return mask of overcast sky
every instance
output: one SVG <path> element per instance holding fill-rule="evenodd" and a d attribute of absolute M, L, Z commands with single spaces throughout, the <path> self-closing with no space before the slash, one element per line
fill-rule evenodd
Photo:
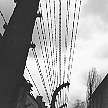
<path fill-rule="evenodd" d="M 76 99 L 78 98 L 84 100 L 86 95 L 86 90 L 87 76 L 90 69 L 92 69 L 92 67 L 96 67 L 97 72 L 102 76 L 103 79 L 106 74 L 107 74 L 108 68 L 108 50 L 107 52 L 108 46 L 108 19 L 107 21 L 108 15 L 107 11 L 108 7 L 108 0 L 82 0 L 81 10 L 79 24 L 75 50 L 73 66 L 71 78 L 71 82 L 69 100 L 69 105 L 71 105 L 71 101 Z M 15 5 L 13 2 L 13 0 L 0 0 L 0 9 L 4 15 L 4 18 L 5 16 L 7 22 L 8 22 L 13 10 L 15 6 Z M 28 67 L 32 73 L 33 76 L 38 76 L 39 79 L 38 73 L 37 75 L 36 73 L 37 71 L 35 62 L 33 58 L 32 57 L 28 57 L 28 62 L 27 60 Z M 0 32 L 3 34 L 4 31 L 2 27 L 3 23 L 3 20 L 1 16 L 0 18 Z M 34 77 L 37 85 L 39 87 L 41 82 L 38 81 L 40 80 Z M 44 95 L 44 93 L 42 89 L 42 87 L 41 86 L 39 90 L 41 91 L 42 95 Z M 34 37 L 34 42 L 38 45 L 37 41 L 36 43 L 37 37 Z M 40 63 L 42 66 L 44 65 L 41 61 L 41 56 L 40 58 Z M 71 10 L 73 13 L 73 7 L 71 3 Z M 38 54 L 40 54 L 39 49 L 38 47 Z M 65 7 L 65 3 L 63 3 L 64 8 Z M 35 29 L 34 34 L 35 36 L 36 31 Z M 30 78 L 26 75 L 26 76 L 28 79 Z M 43 0 L 43 4 L 44 4 L 44 0 Z M 30 55 L 31 56 L 32 56 L 31 52 Z M 74 0 L 73 1 L 72 3 L 74 3 Z"/>

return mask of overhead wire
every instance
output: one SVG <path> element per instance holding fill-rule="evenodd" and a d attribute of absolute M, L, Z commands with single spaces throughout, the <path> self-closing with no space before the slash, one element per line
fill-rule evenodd
<path fill-rule="evenodd" d="M 77 0 L 75 0 L 75 5 L 74 9 L 75 7 L 74 12 L 74 19 L 72 23 L 73 27 L 72 26 L 72 30 L 71 34 L 72 32 L 71 36 L 71 40 L 70 53 L 68 67 L 68 71 L 70 71 L 70 72 L 67 76 L 67 77 L 70 83 L 70 79 L 69 76 L 71 76 L 72 65 L 73 61 L 73 56 L 71 55 L 74 55 L 75 44 L 77 32 L 79 19 L 80 9 L 81 4 L 81 0 L 80 1 L 80 5 L 78 9 L 79 9 L 78 16 L 77 15 L 78 19 L 76 19 L 77 3 Z M 76 28 L 75 29 L 75 24 L 76 24 Z M 74 39 L 74 43 L 73 41 Z M 75 22 L 76 20 L 76 23 Z"/>
<path fill-rule="evenodd" d="M 41 46 L 41 52 L 43 57 L 44 63 L 45 65 L 44 65 L 46 70 L 47 79 L 49 83 L 48 83 L 50 88 L 50 91 L 51 91 L 51 86 L 50 86 L 50 78 L 49 78 L 50 74 L 48 74 L 48 66 L 46 65 L 46 61 L 45 61 L 45 52 L 43 51 L 43 46 L 41 40 L 40 34 L 38 32 L 39 40 L 40 40 L 39 44 L 40 43 L 40 46 Z M 43 32 L 43 35 L 47 35 Z M 37 27 L 37 30 L 39 32 L 38 27 Z M 43 27 L 42 30 L 43 30 Z M 43 37 L 43 38 L 45 38 Z M 37 25 L 36 25 L 37 26 Z M 45 45 L 45 44 L 44 45 Z"/>
<path fill-rule="evenodd" d="M 35 83 L 31 74 L 27 66 L 25 66 L 27 70 L 27 72 L 28 72 L 31 79 L 39 95 L 40 95 L 40 93 L 38 88 Z"/>
<path fill-rule="evenodd" d="M 56 73 L 57 77 L 56 82 L 57 80 L 56 84 L 56 87 L 58 87 L 58 70 L 56 69 L 58 64 L 56 63 L 58 63 L 58 59 L 56 58 L 58 58 L 57 47 L 57 31 L 56 18 L 56 3 L 55 5 L 56 1 L 54 0 L 54 31 L 55 35 L 54 33 L 55 37 L 55 51 L 56 49 L 55 54 L 55 68 L 56 66 L 55 70 L 57 74 Z"/>
<path fill-rule="evenodd" d="M 61 42 L 62 44 L 61 29 L 61 0 L 59 0 L 59 52 L 58 54 L 57 46 L 57 28 L 55 18 L 56 18 L 55 13 L 55 0 L 54 1 L 54 33 L 56 34 L 53 34 L 53 30 L 52 30 L 51 30 L 53 26 L 52 19 L 51 20 L 51 24 L 49 22 L 49 15 L 51 19 L 51 7 L 50 5 L 50 10 L 48 14 L 48 5 L 46 2 L 47 13 L 46 11 L 47 17 L 47 21 L 48 25 L 47 23 L 48 29 L 49 31 L 48 36 L 44 36 L 42 37 L 45 39 L 41 40 L 42 38 L 40 37 L 39 37 L 41 48 L 44 61 L 46 71 L 49 84 L 50 88 L 50 92 L 52 88 L 52 92 L 51 93 L 53 92 L 55 87 L 54 87 L 56 84 L 56 88 L 60 85 L 58 84 L 62 84 L 62 76 L 61 71 L 62 73 L 61 64 L 61 56 L 62 52 L 61 54 L 62 45 Z M 74 39 L 74 35 L 75 35 L 75 39 L 76 41 L 76 37 L 75 32 L 77 35 L 77 26 L 75 29 L 75 22 L 73 22 L 73 27 L 71 40 L 70 55 L 69 60 L 68 71 L 70 71 L 70 73 L 67 74 L 67 78 L 70 83 L 70 79 L 71 71 L 70 70 L 72 66 L 71 61 L 72 60 L 73 62 L 73 59 L 71 53 L 75 54 L 74 53 L 74 51 L 72 52 L 73 47 L 72 42 L 73 44 L 72 40 Z M 69 11 L 70 4 L 70 0 L 69 1 L 67 0 L 67 8 L 66 25 L 66 32 L 67 30 L 65 37 L 65 48 L 67 52 L 68 43 L 67 45 L 67 37 L 69 34 L 69 15 L 70 9 Z M 64 55 L 64 69 L 63 78 L 63 82 L 65 81 L 66 69 L 65 69 L 67 61 L 67 57 L 68 56 Z M 47 40 L 48 38 L 49 42 L 50 49 L 48 49 L 48 45 Z M 59 72 L 57 69 L 56 71 L 56 69 L 59 62 Z M 44 35 L 45 33 L 45 27 L 44 29 L 42 28 L 43 32 Z M 74 12 L 75 14 L 76 10 L 76 2 L 75 4 L 75 12 Z M 54 40 L 55 45 L 55 49 L 54 47 L 53 42 Z M 45 53 L 47 58 L 45 61 Z M 76 15 L 74 14 L 74 18 L 77 18 L 76 17 Z M 44 26 L 44 24 L 45 26 L 44 21 L 42 27 Z M 52 2 L 49 0 L 49 4 Z M 41 44 L 45 43 L 44 46 Z M 58 60 L 58 56 L 59 54 L 59 61 Z M 61 92 L 60 94 L 60 99 L 61 97 Z M 79 16 L 78 14 L 78 18 L 79 20 Z M 55 84 L 55 80 L 56 78 L 56 82 Z M 48 2 L 46 0 L 44 1 Z M 44 19 L 40 20 L 43 21 L 43 20 Z M 64 96 L 65 97 L 67 98 L 68 97 Z M 77 25 L 78 27 L 78 22 Z M 75 43 L 74 46 L 75 48 Z M 48 73 L 49 70 L 49 75 Z M 73 19 L 75 20 L 76 20 L 76 19 Z M 52 31 L 52 33 L 50 32 Z M 55 39 L 54 37 L 55 35 Z M 50 55 L 49 53 L 50 51 Z M 50 27 L 51 26 L 51 29 Z M 43 82 L 43 79 L 42 80 Z"/>
<path fill-rule="evenodd" d="M 53 27 L 52 19 L 51 16 L 52 18 L 51 12 L 52 14 L 51 9 L 52 6 L 53 8 L 53 5 L 51 5 L 51 0 L 49 0 L 49 12 L 50 16 L 49 14 L 50 18 L 49 19 L 51 23 L 50 24 L 50 30 L 49 28 L 50 35 L 49 33 L 50 39 L 49 37 L 50 41 L 50 45 L 51 57 L 50 55 L 51 59 L 50 57 L 52 64 L 52 75 L 53 77 L 55 72 L 54 69 L 54 65 L 53 64 L 55 60 L 54 53 L 55 52 L 54 48 L 53 39 L 54 41 L 53 37 L 54 39 L 53 35 L 54 37 L 53 32 L 52 28 L 53 30 L 52 26 Z M 55 78 L 52 78 L 51 85 L 54 86 L 53 84 L 55 84 L 53 82 L 55 81 L 53 79 Z M 47 18 L 48 18 L 48 17 L 47 16 Z M 52 44 L 53 44 L 53 45 L 52 46 Z"/>
<path fill-rule="evenodd" d="M 59 68 L 60 80 L 60 85 L 61 83 L 61 0 L 59 0 Z"/>
<path fill-rule="evenodd" d="M 42 82 L 43 86 L 44 86 L 44 90 L 45 90 L 48 101 L 50 104 L 50 100 L 49 96 L 45 82 L 41 69 L 37 56 L 37 54 L 35 50 L 36 49 L 32 49 L 35 60 L 37 65 L 38 69 Z"/>
<path fill-rule="evenodd" d="M 0 13 L 6 25 L 7 25 L 7 23 L 2 12 L 0 10 Z"/>
<path fill-rule="evenodd" d="M 51 67 L 53 68 L 54 60 L 52 59 L 54 54 L 54 45 L 52 49 L 52 45 L 51 45 L 53 40 L 53 33 L 50 33 L 53 30 L 50 31 L 49 26 L 50 26 L 49 21 L 51 19 L 51 29 L 52 29 L 52 19 L 51 19 L 51 7 L 50 7 L 50 19 L 48 18 L 49 15 L 48 15 L 48 12 L 47 12 L 47 22 L 48 22 L 49 40 L 50 41 L 50 53 L 51 55 L 49 55 L 49 53 L 47 54 L 51 58 L 47 59 L 48 67 L 49 67 L 49 73 L 52 76 L 50 77 L 50 81 L 51 81 L 51 87 L 53 84 L 54 81 L 53 81 L 54 78 L 52 78 L 54 76 L 54 71 L 52 72 L 51 70 L 54 70 L 54 69 L 51 69 Z M 47 9 L 47 11 L 49 10 L 47 9 L 48 8 L 47 2 L 46 2 L 46 9 Z M 50 0 L 49 0 L 49 4 L 50 4 Z M 51 34 L 52 34 L 52 38 L 51 38 Z M 50 66 L 52 66 L 50 67 Z M 51 40 L 52 39 L 52 40 Z M 51 60 L 50 59 L 51 59 Z M 53 74 L 53 75 L 52 75 Z M 52 80 L 52 81 L 51 81 Z"/>
<path fill-rule="evenodd" d="M 55 58 L 53 56 L 54 56 L 54 44 L 53 47 L 51 51 L 51 55 L 50 58 L 53 58 L 54 58 L 54 60 L 52 59 L 51 62 L 49 61 L 50 64 L 48 64 L 52 66 L 53 75 L 50 76 L 55 76 L 54 75 L 54 70 L 53 72 L 54 69 L 53 68 L 55 63 Z M 50 50 L 52 45 L 51 44 L 53 42 L 53 38 L 52 41 L 50 37 L 50 48 Z M 51 16 L 51 7 L 50 9 L 50 18 Z M 53 84 L 54 80 L 52 80 L 51 85 Z M 53 37 L 53 32 L 52 34 L 52 39 Z M 51 25 L 52 25 L 52 21 L 51 20 Z M 51 77 L 49 78 L 52 79 Z M 52 26 L 51 27 L 52 30 Z M 50 4 L 50 1 L 49 2 Z M 48 20 L 48 17 L 47 18 Z M 51 71 L 51 68 L 50 69 Z"/>
<path fill-rule="evenodd" d="M 52 76 L 54 76 L 54 73 L 55 73 L 54 69 L 57 70 L 54 68 L 55 65 L 54 64 L 56 64 L 56 60 L 55 60 L 55 57 L 50 56 L 51 58 L 54 58 L 54 60 L 52 60 L 52 65 L 51 65 L 52 66 L 52 72 L 53 72 L 53 75 Z M 50 37 L 51 35 L 49 34 L 50 36 L 49 36 L 49 40 L 51 40 L 50 42 L 50 48 L 52 45 L 51 45 L 51 42 L 53 42 L 54 39 L 53 39 L 53 35 L 52 35 L 52 40 L 51 40 L 51 37 Z M 51 82 L 51 86 L 53 85 L 53 89 L 55 84 L 55 80 L 52 80 L 52 82 Z M 53 49 L 53 51 L 51 50 L 51 53 L 53 52 L 53 55 L 54 55 L 54 52 L 55 50 L 54 50 L 54 45 L 52 49 Z M 51 17 L 51 8 L 50 8 L 50 17 Z M 47 20 L 48 20 L 48 12 L 47 12 Z M 46 9 L 48 6 L 46 2 Z M 48 24 L 48 29 L 49 29 L 49 26 L 50 24 Z M 55 78 L 52 78 L 50 77 L 51 79 L 55 79 Z M 50 4 L 50 0 L 49 0 L 49 4 Z M 54 8 L 55 8 L 55 4 L 54 4 Z M 54 14 L 54 18 L 55 18 L 55 14 Z M 51 25 L 52 25 L 52 21 L 51 21 Z M 51 27 L 52 28 L 52 26 Z M 51 64 L 50 62 L 49 62 Z M 50 67 L 48 66 L 48 67 Z M 50 69 L 51 70 L 51 68 Z M 53 33 L 52 33 L 53 34 Z M 56 38 L 55 38 L 56 39 Z M 48 64 L 49 65 L 49 64 Z M 49 71 L 50 72 L 50 71 Z"/>

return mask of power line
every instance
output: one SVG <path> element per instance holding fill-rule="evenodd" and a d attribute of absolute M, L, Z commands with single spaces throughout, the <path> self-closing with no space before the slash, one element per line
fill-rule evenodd
<path fill-rule="evenodd" d="M 59 68 L 60 80 L 60 85 L 61 83 L 61 0 L 59 0 Z"/>
<path fill-rule="evenodd" d="M 2 12 L 0 11 L 2 17 L 6 25 L 7 25 L 7 23 Z"/>
<path fill-rule="evenodd" d="M 41 70 L 37 56 L 35 49 L 32 49 L 33 54 L 37 65 L 40 76 L 44 87 L 44 89 L 46 93 L 49 103 L 50 103 L 50 100 L 48 92 L 46 86 L 44 78 Z"/>
<path fill-rule="evenodd" d="M 45 48 L 45 53 L 43 49 L 44 49 L 42 44 L 40 35 L 38 32 L 39 37 L 41 49 L 41 51 L 43 58 L 45 66 L 46 69 L 47 67 L 46 71 L 48 83 L 49 81 L 50 82 L 50 77 L 49 79 L 50 74 L 48 74 L 48 69 L 49 71 L 48 65 L 46 65 L 46 60 L 45 62 L 46 58 L 45 60 L 46 50 L 46 45 Z M 50 90 L 51 92 L 51 87 L 50 83 L 49 83 Z M 37 26 L 37 31 L 39 32 L 38 28 Z M 41 28 L 43 31 L 42 25 Z M 43 25 L 44 27 L 44 23 L 43 21 Z M 44 35 L 46 36 L 45 32 Z M 36 24 L 37 25 L 37 21 Z M 43 38 L 44 40 L 44 37 Z M 45 44 L 44 43 L 44 45 L 45 45 Z"/>
<path fill-rule="evenodd" d="M 32 77 L 32 75 L 31 75 L 29 70 L 27 66 L 25 66 L 27 70 L 32 81 L 39 95 L 40 95 L 40 93 Z"/>

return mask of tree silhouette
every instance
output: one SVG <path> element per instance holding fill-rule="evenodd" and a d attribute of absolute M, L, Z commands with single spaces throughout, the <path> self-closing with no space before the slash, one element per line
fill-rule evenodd
<path fill-rule="evenodd" d="M 89 71 L 89 73 L 87 83 L 87 92 L 86 97 L 87 107 L 89 104 L 90 100 L 89 99 L 99 84 L 100 84 L 101 80 L 101 76 L 97 74 L 96 68 L 94 67 L 95 68 L 91 68 L 93 69 Z"/>
<path fill-rule="evenodd" d="M 86 108 L 86 102 L 82 101 L 78 99 L 76 101 L 75 99 L 74 105 L 73 103 L 72 108 Z"/>

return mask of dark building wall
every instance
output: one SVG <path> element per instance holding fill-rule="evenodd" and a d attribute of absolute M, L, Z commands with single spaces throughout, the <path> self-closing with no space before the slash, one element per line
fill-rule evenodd
<path fill-rule="evenodd" d="M 100 100 L 101 102 L 101 93 L 99 93 L 96 98 L 96 108 L 100 108 L 101 104 Z"/>
<path fill-rule="evenodd" d="M 29 49 L 31 45 L 32 35 L 35 22 L 37 16 L 36 12 L 37 13 L 39 2 L 39 0 L 14 0 L 18 2 L 17 3 L 12 15 L 10 19 L 7 27 L 3 35 L 3 37 L 0 37 L 0 108 L 15 108 L 14 102 L 17 97 L 15 96 L 17 93 L 17 83 L 19 82 L 23 75 L 26 63 L 26 61 Z"/>
<path fill-rule="evenodd" d="M 90 100 L 91 100 L 88 108 L 108 108 L 108 83 L 107 85 L 108 79 L 108 75 L 107 75 L 102 82 L 96 89 L 90 98 Z"/>
<path fill-rule="evenodd" d="M 102 108 L 108 108 L 108 86 L 107 84 L 103 92 L 103 101 Z"/>
<path fill-rule="evenodd" d="M 108 108 L 108 106 L 107 104 L 107 107 L 104 106 L 106 106 L 105 103 L 107 103 L 108 104 L 108 97 L 107 97 L 106 97 L 106 93 L 108 93 L 108 90 L 107 92 L 108 88 L 106 88 L 107 90 L 103 89 L 103 91 L 98 92 L 92 99 L 92 101 L 90 103 L 89 108 L 104 108 Z M 105 97 L 107 98 L 105 99 L 104 100 Z M 105 91 L 104 92 L 104 90 L 105 90 Z"/>

